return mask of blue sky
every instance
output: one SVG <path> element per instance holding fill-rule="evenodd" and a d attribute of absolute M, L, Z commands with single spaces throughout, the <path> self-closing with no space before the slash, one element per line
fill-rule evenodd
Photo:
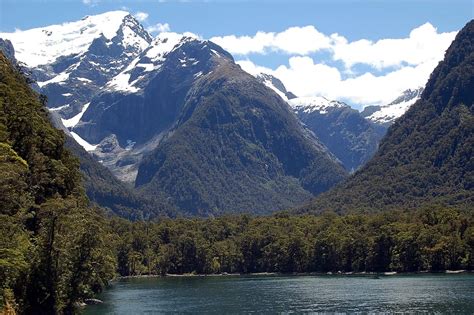
<path fill-rule="evenodd" d="M 97 0 L 14 0 L 0 0 L 0 32 L 12 32 L 16 29 L 26 29 L 80 19 L 85 16 L 124 8 L 133 14 L 146 13 L 146 19 L 141 19 L 144 26 L 149 28 L 159 23 L 168 25 L 170 31 L 181 33 L 187 31 L 192 32 L 206 39 L 213 38 L 232 53 L 249 72 L 256 69 L 278 74 L 287 86 L 303 95 L 321 95 L 344 100 L 357 107 L 388 100 L 410 84 L 404 77 L 418 77 L 410 83 L 416 85 L 426 79 L 459 29 L 474 17 L 474 0 L 429 1 L 425 0 L 385 1 L 381 0 L 361 1 L 326 0 L 328 1 L 231 1 L 220 0 L 194 1 L 155 1 L 147 0 L 125 1 Z M 398 54 L 380 61 L 378 55 L 395 54 L 389 43 L 382 42 L 386 39 L 406 39 L 402 44 L 413 52 L 406 52 L 407 56 L 398 58 Z M 331 40 L 333 43 L 316 47 L 301 47 L 302 51 L 287 49 L 295 42 L 285 42 L 278 40 L 279 33 L 282 39 L 289 36 L 303 42 Z M 267 38 L 273 36 L 269 44 L 257 51 L 249 46 L 246 52 L 239 49 L 247 44 L 259 43 L 259 37 L 254 36 L 261 31 Z M 390 91 L 379 91 L 378 95 L 363 97 L 362 93 L 372 93 L 367 85 L 377 88 L 395 80 L 399 83 Z M 335 33 L 350 45 L 335 44 Z M 417 39 L 411 38 L 409 33 L 419 28 Z M 414 50 L 421 45 L 426 46 L 423 51 Z M 298 27 L 290 33 L 286 32 L 290 27 Z M 429 50 L 440 51 L 434 55 L 430 55 Z M 359 91 L 361 86 L 366 87 L 367 91 Z M 234 36 L 236 40 L 229 40 L 227 36 Z M 341 89 L 355 91 L 341 93 Z M 359 59 L 351 57 L 359 53 Z M 413 59 L 410 54 L 419 56 Z M 367 59 L 364 55 L 374 56 Z"/>
<path fill-rule="evenodd" d="M 190 31 L 206 37 L 231 34 L 241 35 L 263 31 L 281 31 L 291 26 L 314 25 L 321 31 L 327 33 L 339 32 L 350 39 L 368 38 L 373 40 L 381 38 L 405 36 L 412 28 L 429 21 L 441 31 L 451 31 L 460 29 L 466 22 L 473 18 L 474 2 L 470 0 L 459 0 L 429 1 L 425 0 L 385 1 L 346 1 L 338 0 L 316 1 L 278 1 L 232 1 L 218 0 L 181 2 L 177 1 L 162 2 L 147 0 L 126 1 L 92 0 L 89 5 L 80 0 L 1 0 L 0 5 L 0 32 L 12 31 L 16 28 L 25 29 L 80 19 L 84 15 L 101 13 L 106 11 L 119 9 L 124 6 L 131 12 L 143 11 L 148 13 L 150 22 L 168 22 L 174 31 L 179 32 Z"/>

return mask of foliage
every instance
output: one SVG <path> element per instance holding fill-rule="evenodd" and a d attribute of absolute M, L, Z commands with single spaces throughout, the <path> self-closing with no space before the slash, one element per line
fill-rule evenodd
<path fill-rule="evenodd" d="M 92 202 L 107 210 L 110 214 L 114 214 L 132 220 L 146 220 L 154 217 L 165 216 L 174 216 L 174 208 L 166 202 L 165 198 L 148 198 L 139 194 L 131 187 L 117 179 L 108 168 L 102 165 L 71 138 L 67 136 L 65 146 L 80 160 L 80 170 L 82 174 L 84 187 L 88 198 Z"/>
<path fill-rule="evenodd" d="M 437 271 L 452 269 L 474 269 L 474 213 L 439 207 L 428 207 L 417 211 L 397 211 L 375 214 L 350 214 L 342 216 L 331 213 L 320 215 L 291 216 L 283 213 L 269 217 L 229 216 L 212 219 L 167 219 L 156 222 L 139 222 L 133 223 L 117 218 L 111 219 L 111 227 L 115 234 L 118 271 L 122 276 L 147 274 L 186 273 L 212 274 L 218 273 L 279 272 L 283 273 L 312 272 L 373 272 L 396 271 L 400 272 Z"/>
<path fill-rule="evenodd" d="M 46 110 L 37 94 L 29 88 L 26 80 L 7 60 L 4 55 L 0 53 L 0 221 L 0 308 L 10 309 L 14 307 L 19 313 L 49 314 L 73 311 L 75 302 L 101 290 L 114 273 L 113 253 L 106 248 L 108 234 L 104 229 L 105 221 L 97 211 L 90 208 L 82 188 L 78 161 L 64 147 L 64 134 L 50 124 Z"/>

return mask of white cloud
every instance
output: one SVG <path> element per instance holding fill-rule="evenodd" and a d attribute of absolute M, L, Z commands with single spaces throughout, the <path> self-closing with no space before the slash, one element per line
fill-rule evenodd
<path fill-rule="evenodd" d="M 238 36 L 233 35 L 211 38 L 210 40 L 218 44 L 233 54 L 237 55 L 260 54 L 265 54 L 269 52 L 281 52 L 291 55 L 300 55 L 305 56 L 319 51 L 326 50 L 332 55 L 332 59 L 342 61 L 348 69 L 357 64 L 366 64 L 378 69 L 408 65 L 418 65 L 425 62 L 442 59 L 444 52 L 454 38 L 457 32 L 439 33 L 435 27 L 428 22 L 410 31 L 409 37 L 398 39 L 384 39 L 374 42 L 366 39 L 362 39 L 350 42 L 345 37 L 338 34 L 325 35 L 317 30 L 314 26 L 296 27 L 291 27 L 280 33 L 266 32 L 258 32 L 253 36 Z"/>
<path fill-rule="evenodd" d="M 291 27 L 286 30 L 275 35 L 272 49 L 282 51 L 286 53 L 293 54 L 305 55 L 325 49 L 331 48 L 331 39 L 319 31 L 313 26 L 306 26 L 304 27 Z"/>
<path fill-rule="evenodd" d="M 351 42 L 339 34 L 326 35 L 321 33 L 314 27 L 292 27 L 280 33 L 258 33 L 254 36 L 225 36 L 212 39 L 232 53 L 245 56 L 251 53 L 265 54 L 271 51 L 282 52 L 289 55 L 288 64 L 279 66 L 274 69 L 265 68 L 255 64 L 247 58 L 238 62 L 244 70 L 254 75 L 260 72 L 272 74 L 279 78 L 289 90 L 299 96 L 323 96 L 335 99 L 345 100 L 358 107 L 373 104 L 385 104 L 391 101 L 406 89 L 424 86 L 434 68 L 443 57 L 445 51 L 456 36 L 456 32 L 439 33 L 435 27 L 428 22 L 411 31 L 406 38 L 394 39 L 381 39 L 377 41 L 362 39 Z M 316 62 L 310 54 L 323 50 L 328 53 L 325 59 Z M 360 73 L 355 65 L 369 66 L 365 73 Z"/>
<path fill-rule="evenodd" d="M 170 31 L 170 25 L 167 23 L 157 23 L 146 28 L 147 31 L 151 33 L 155 33 L 168 32 Z"/>
<path fill-rule="evenodd" d="M 82 3 L 89 6 L 96 6 L 99 2 L 99 0 L 82 0 Z"/>
<path fill-rule="evenodd" d="M 247 59 L 248 60 L 241 60 L 236 62 L 240 65 L 243 70 L 250 74 L 255 76 L 261 73 L 266 73 L 270 74 L 274 71 L 272 69 L 256 65 L 251 61 Z"/>
<path fill-rule="evenodd" d="M 331 36 L 333 40 L 332 48 L 334 60 L 341 60 L 349 68 L 356 64 L 366 64 L 379 69 L 390 67 L 398 67 L 404 64 L 413 65 L 417 65 L 434 60 L 442 60 L 444 52 L 455 37 L 457 32 L 442 33 L 438 33 L 435 27 L 428 22 L 410 31 L 409 37 L 400 39 L 384 39 L 374 42 L 365 39 L 349 42 L 343 37 L 335 34 Z"/>
<path fill-rule="evenodd" d="M 136 12 L 134 15 L 134 16 L 139 22 L 143 22 L 147 20 L 149 16 L 149 14 L 145 12 Z"/>
<path fill-rule="evenodd" d="M 256 53 L 265 54 L 271 51 L 283 52 L 289 54 L 295 54 L 304 55 L 316 52 L 323 49 L 327 49 L 331 47 L 331 38 L 318 31 L 313 25 L 302 27 L 291 27 L 284 31 L 279 33 L 267 32 L 258 32 L 253 36 L 238 36 L 232 35 L 220 37 L 213 37 L 210 40 L 216 43 L 233 54 L 240 55 L 246 55 L 252 53 Z"/>
<path fill-rule="evenodd" d="M 274 70 L 256 65 L 249 60 L 243 60 L 237 62 L 243 69 L 251 74 L 255 75 L 261 72 L 272 74 L 281 80 L 287 89 L 299 96 L 323 96 L 332 99 L 345 100 L 358 107 L 373 104 L 384 104 L 388 103 L 394 99 L 403 91 L 410 88 L 415 88 L 424 85 L 437 62 L 429 62 L 423 63 L 417 66 L 406 66 L 383 75 L 377 76 L 369 72 L 353 77 L 344 79 L 339 69 L 320 63 L 315 63 L 311 57 L 305 56 L 295 56 L 290 58 L 288 66 L 282 65 Z"/>
<path fill-rule="evenodd" d="M 214 37 L 210 39 L 212 41 L 221 46 L 232 54 L 241 55 L 246 55 L 252 53 L 259 53 L 264 54 L 267 47 L 271 46 L 272 42 L 274 38 L 274 33 L 257 32 L 253 37 L 247 36 L 242 36 L 236 37 L 235 35 L 231 35 L 222 37 Z"/>

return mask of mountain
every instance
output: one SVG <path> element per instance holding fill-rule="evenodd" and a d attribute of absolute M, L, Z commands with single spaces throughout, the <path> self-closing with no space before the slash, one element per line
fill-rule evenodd
<path fill-rule="evenodd" d="M 89 156 L 71 141 L 68 146 L 81 158 L 82 171 L 85 175 L 87 192 L 91 199 L 123 215 L 140 218 L 133 208 L 146 209 L 143 218 L 176 211 L 180 213 L 210 215 L 231 212 L 253 212 L 265 213 L 293 206 L 327 189 L 345 177 L 346 173 L 337 160 L 318 139 L 300 124 L 283 101 L 270 89 L 256 79 L 247 75 L 235 64 L 231 55 L 212 42 L 200 40 L 192 34 L 161 33 L 152 40 L 135 19 L 125 12 L 117 11 L 86 17 L 80 21 L 15 33 L 0 35 L 11 41 L 17 50 L 18 60 L 28 60 L 39 86 L 38 90 L 47 96 L 50 104 L 51 119 L 88 152 Z M 204 108 L 214 108 L 225 112 L 225 119 L 236 120 L 232 123 L 225 120 L 217 122 L 212 130 L 207 127 L 207 121 L 215 119 L 203 113 Z M 196 124 L 193 137 L 189 139 L 188 134 L 191 122 Z M 102 166 L 107 167 L 122 183 L 115 181 Z M 74 44 L 65 46 L 58 38 L 70 39 Z M 228 194 L 224 188 L 225 176 L 229 173 Z M 30 49 L 33 44 L 45 47 L 35 52 Z M 154 164 L 158 159 L 163 159 L 163 166 Z M 225 83 L 226 93 L 218 91 Z M 213 169 L 212 160 L 220 166 Z M 209 104 L 199 99 L 209 99 Z"/>
<path fill-rule="evenodd" d="M 172 205 L 167 204 L 157 198 L 151 200 L 138 194 L 132 187 L 120 181 L 105 167 L 101 164 L 83 148 L 84 143 L 80 144 L 72 138 L 82 141 L 65 126 L 58 111 L 50 109 L 49 118 L 55 128 L 62 130 L 66 135 L 65 147 L 69 149 L 80 160 L 80 170 L 82 174 L 87 196 L 90 200 L 111 212 L 132 220 L 140 220 L 163 215 L 168 216 L 173 216 L 173 209 Z M 15 57 L 15 50 L 12 44 L 9 40 L 0 40 L 0 49 L 10 61 L 27 79 L 32 87 L 38 87 L 31 78 L 32 74 L 29 68 L 22 62 L 18 62 Z"/>
<path fill-rule="evenodd" d="M 288 102 L 297 116 L 321 141 L 343 164 L 347 171 L 354 171 L 367 162 L 377 150 L 379 141 L 383 136 L 386 130 L 382 127 L 378 127 L 366 120 L 359 112 L 343 102 L 335 101 L 331 101 L 323 97 L 302 97 L 290 99 Z"/>
<path fill-rule="evenodd" d="M 158 71 L 140 94 L 127 94 L 135 99 L 134 108 L 141 107 L 146 116 L 136 117 L 125 109 L 131 102 L 116 101 L 116 125 L 110 127 L 120 143 L 130 140 L 139 144 L 152 135 L 138 132 L 134 134 L 121 134 L 123 125 L 136 118 L 143 126 L 152 121 L 158 133 L 169 125 L 169 131 L 164 134 L 157 147 L 139 163 L 135 186 L 148 196 L 162 190 L 183 213 L 209 216 L 230 212 L 242 212 L 265 213 L 295 205 L 327 189 L 345 177 L 343 169 L 316 138 L 304 130 L 287 105 L 276 93 L 242 70 L 234 62 L 232 56 L 211 42 L 192 39 L 186 39 L 169 53 Z M 97 141 L 102 135 L 85 129 L 81 134 L 86 140 Z M 83 119 L 91 119 L 98 114 L 87 116 L 87 111 Z"/>
<path fill-rule="evenodd" d="M 67 128 L 86 107 L 94 95 L 113 77 L 127 67 L 131 61 L 147 47 L 152 39 L 137 20 L 126 11 L 113 11 L 93 16 L 87 16 L 78 21 L 10 33 L 0 33 L 0 38 L 9 40 L 14 45 L 16 58 L 29 68 L 37 82 L 39 91 L 48 97 L 48 106 L 59 114 L 65 120 L 64 124 Z"/>
<path fill-rule="evenodd" d="M 455 205 L 473 210 L 474 200 L 474 162 L 473 158 L 474 134 L 474 21 L 470 21 L 459 33 L 454 41 L 446 52 L 444 60 L 435 68 L 419 100 L 401 117 L 390 127 L 387 134 L 381 143 L 378 151 L 372 160 L 352 177 L 331 191 L 324 194 L 309 205 L 299 210 L 318 212 L 325 210 L 334 210 L 340 212 L 355 210 L 378 211 L 394 208 L 418 208 L 428 204 Z"/>
<path fill-rule="evenodd" d="M 416 89 L 409 89 L 404 91 L 400 96 L 390 103 L 385 105 L 367 106 L 361 113 L 361 115 L 376 124 L 383 126 L 388 126 L 394 123 L 394 121 L 403 115 L 420 97 L 423 91 L 424 87 L 420 87 Z"/>
<path fill-rule="evenodd" d="M 286 101 L 299 120 L 303 123 L 304 127 L 314 133 L 319 140 L 341 161 L 347 171 L 352 172 L 366 163 L 373 155 L 377 149 L 380 140 L 386 132 L 386 126 L 374 123 L 367 119 L 358 111 L 353 109 L 348 105 L 342 102 L 327 99 L 323 97 L 298 97 L 294 94 L 288 91 L 282 82 L 273 75 L 265 73 L 259 73 L 255 77 L 261 82 L 276 92 L 282 99 Z"/>
<path fill-rule="evenodd" d="M 261 82 L 273 90 L 285 100 L 296 98 L 297 96 L 291 92 L 286 90 L 286 88 L 283 83 L 279 79 L 274 76 L 270 74 L 264 73 L 260 73 L 256 75 L 257 80 Z"/>
<path fill-rule="evenodd" d="M 200 128 L 196 129 L 194 139 L 181 140 L 179 135 L 186 133 L 182 119 L 194 112 L 188 108 L 191 97 L 193 101 L 208 95 L 219 94 L 219 85 L 199 91 L 197 85 L 210 81 L 228 81 L 241 76 L 239 67 L 235 65 L 232 56 L 214 43 L 200 40 L 190 35 L 181 35 L 173 33 L 161 33 L 131 64 L 107 83 L 103 90 L 93 98 L 80 119 L 71 129 L 99 160 L 123 181 L 134 183 L 145 196 L 155 196 L 162 192 L 179 211 L 190 214 L 209 215 L 231 212 L 252 211 L 268 212 L 293 206 L 330 187 L 345 176 L 344 172 L 327 150 L 319 141 L 304 130 L 289 111 L 287 104 L 283 103 L 284 111 L 278 107 L 271 109 L 260 119 L 268 124 L 274 119 L 290 119 L 289 130 L 277 130 L 284 135 L 288 131 L 298 144 L 291 154 L 302 153 L 302 167 L 289 171 L 278 164 L 289 163 L 288 153 L 275 157 L 276 153 L 256 142 L 263 139 L 245 139 L 249 134 L 228 138 L 228 157 L 233 159 L 244 153 L 253 161 L 244 166 L 240 160 L 221 164 L 219 169 L 208 163 L 216 152 L 223 151 L 214 144 L 213 151 L 203 150 L 196 156 L 190 153 L 197 153 L 197 147 L 206 148 L 223 130 L 217 128 L 206 137 L 199 138 Z M 223 104 L 212 103 L 216 108 L 233 105 L 232 111 L 245 116 L 244 104 L 234 101 L 242 98 L 241 93 L 250 93 L 249 88 L 236 88 L 222 99 Z M 250 75 L 239 81 L 239 85 L 252 84 L 252 88 L 264 89 L 267 100 L 259 99 L 261 103 L 274 102 L 275 95 Z M 252 132 L 253 125 L 243 117 L 231 125 L 224 126 L 230 133 Z M 223 184 L 223 174 L 232 173 L 232 168 L 240 168 L 233 181 Z M 156 157 L 170 154 L 163 169 L 155 166 Z M 263 204 L 256 208 L 257 192 L 267 196 Z M 194 148 L 191 152 L 181 152 L 185 159 L 174 155 L 181 147 Z M 215 77 L 214 72 L 224 67 L 232 70 Z M 266 170 L 252 168 L 266 164 Z M 181 146 L 171 147 L 173 141 L 178 141 Z M 176 176 L 182 171 L 190 177 Z M 310 179 L 310 167 L 316 170 Z M 228 197 L 223 189 L 226 185 L 229 189 Z M 276 117 L 272 110 L 281 111 Z M 318 160 L 309 164 L 310 157 Z M 246 98 L 247 103 L 255 100 Z M 323 165 L 319 170 L 316 163 Z M 283 178 L 281 184 L 276 178 Z M 251 157 L 257 153 L 262 156 Z M 241 147 L 248 147 L 246 152 Z M 269 133 L 275 130 L 264 130 Z"/>
<path fill-rule="evenodd" d="M 199 61 L 201 52 L 195 49 L 187 53 L 179 48 L 187 42 L 191 48 L 194 37 L 172 33 L 161 33 L 145 51 L 132 61 L 130 65 L 110 81 L 105 87 L 102 92 L 92 99 L 87 109 L 71 130 L 79 139 L 84 141 L 104 165 L 111 169 L 116 176 L 123 181 L 133 183 L 135 179 L 138 165 L 144 154 L 153 150 L 175 121 L 182 107 L 186 94 L 190 87 L 199 76 L 209 71 L 209 65 Z M 224 54 L 223 50 L 209 42 L 208 51 L 218 49 Z M 97 144 L 93 146 L 88 143 Z"/>

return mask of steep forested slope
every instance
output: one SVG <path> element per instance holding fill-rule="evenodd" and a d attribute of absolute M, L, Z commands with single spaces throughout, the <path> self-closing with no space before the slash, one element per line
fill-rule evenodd
<path fill-rule="evenodd" d="M 76 301 L 89 296 L 101 289 L 112 274 L 112 252 L 105 248 L 106 238 L 103 228 L 103 220 L 96 210 L 90 209 L 81 184 L 81 177 L 78 169 L 79 163 L 64 146 L 64 134 L 52 126 L 48 119 L 47 110 L 39 100 L 38 95 L 30 89 L 25 79 L 13 67 L 2 53 L 0 53 L 0 246 L 0 306 L 7 304 L 11 307 L 17 303 L 16 309 L 22 313 L 37 314 L 52 314 L 72 310 Z"/>
<path fill-rule="evenodd" d="M 167 203 L 165 199 L 158 196 L 150 198 L 141 195 L 131 187 L 117 179 L 105 166 L 101 165 L 98 161 L 71 138 L 67 136 L 65 145 L 79 160 L 84 185 L 88 198 L 93 202 L 108 210 L 112 213 L 131 220 L 137 220 L 148 219 L 159 216 L 175 216 L 174 208 L 171 204 Z"/>
<path fill-rule="evenodd" d="M 457 204 L 473 210 L 474 200 L 474 161 L 473 157 L 474 137 L 474 21 L 471 21 L 459 32 L 455 40 L 446 52 L 444 61 L 439 64 L 432 74 L 419 100 L 390 128 L 375 157 L 361 170 L 340 186 L 317 199 L 310 205 L 301 210 L 319 211 L 330 209 L 338 211 L 359 210 L 382 210 L 397 207 L 418 207 L 425 203 Z"/>
<path fill-rule="evenodd" d="M 135 185 L 144 193 L 151 195 L 163 191 L 181 212 L 208 216 L 230 212 L 267 213 L 296 205 L 310 197 L 328 189 L 346 176 L 342 166 L 335 161 L 320 142 L 303 129 L 286 104 L 278 95 L 245 72 L 228 57 L 210 52 L 208 57 L 213 64 L 210 72 L 200 77 L 187 94 L 183 108 L 175 126 L 153 153 L 146 157 L 140 165 Z M 207 44 L 203 42 L 193 46 L 199 50 Z M 190 49 L 185 43 L 181 49 Z"/>

